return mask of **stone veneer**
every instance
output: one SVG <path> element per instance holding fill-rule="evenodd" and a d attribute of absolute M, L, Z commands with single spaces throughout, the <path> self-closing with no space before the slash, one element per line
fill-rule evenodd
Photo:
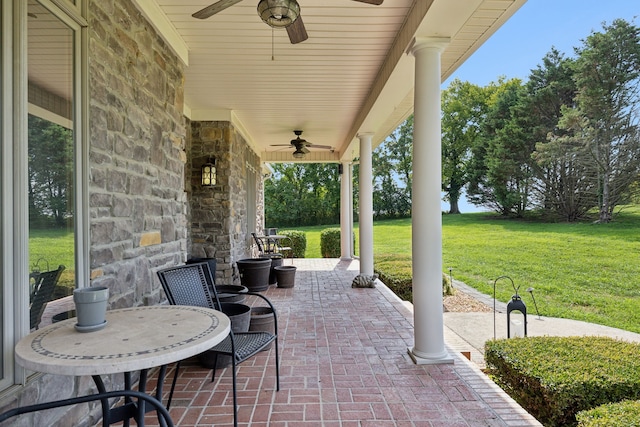
<path fill-rule="evenodd" d="M 91 285 L 107 285 L 110 290 L 110 308 L 159 304 L 164 298 L 155 270 L 161 267 L 183 263 L 187 249 L 187 205 L 184 178 L 186 159 L 186 121 L 183 115 L 183 64 L 129 0 L 89 0 L 88 10 L 89 62 L 89 196 Z M 51 375 L 34 375 L 19 392 L 6 395 L 2 406 L 24 405 L 95 393 L 95 387 L 91 378 Z M 88 405 L 77 405 L 23 416 L 16 420 L 20 425 L 85 427 L 96 425 L 101 417 L 99 401 Z M 123 374 L 104 378 L 108 389 L 122 388 Z M 32 87 L 31 95 L 38 95 Z"/>
<path fill-rule="evenodd" d="M 262 229 L 263 195 L 259 158 L 229 122 L 189 122 L 183 115 L 183 65 L 130 0 L 89 0 L 88 10 L 89 60 L 89 195 L 91 284 L 110 287 L 110 309 L 142 305 L 153 305 L 164 302 L 164 295 L 154 272 L 162 267 L 182 264 L 188 257 L 216 257 L 218 264 L 217 279 L 219 283 L 239 283 L 234 261 L 252 254 L 249 213 L 254 212 L 257 228 Z M 96 392 L 91 378 L 36 374 L 20 392 L 7 394 L 0 407 L 0 411 L 14 405 L 24 405 Z M 79 405 L 23 416 L 19 421 L 25 425 L 70 426 L 82 427 L 95 425 L 101 417 L 99 402 L 88 405 Z M 199 186 L 200 167 L 209 155 L 217 157 L 219 183 L 212 190 Z M 123 375 L 114 375 L 104 379 L 109 389 L 122 387 Z M 255 206 L 248 207 L 249 185 L 254 186 Z M 41 99 L 44 94 L 33 87 L 30 94 Z"/>
<path fill-rule="evenodd" d="M 187 247 L 186 196 L 184 183 L 186 124 L 183 114 L 183 65 L 130 1 L 124 0 L 102 1 L 92 0 L 89 7 L 90 127 L 90 205 L 91 265 L 92 285 L 108 286 L 111 291 L 110 308 L 158 304 L 163 297 L 154 271 L 160 267 L 179 264 L 184 261 Z"/>
<path fill-rule="evenodd" d="M 262 230 L 263 218 L 262 202 L 263 198 L 262 181 L 260 173 L 260 159 L 251 149 L 244 139 L 229 122 L 211 121 L 191 122 L 191 132 L 189 140 L 188 156 L 191 161 L 191 170 L 186 172 L 189 192 L 189 221 L 191 225 L 189 239 L 190 257 L 201 258 L 217 258 L 216 284 L 239 284 L 239 279 L 235 265 L 236 260 L 252 256 L 253 248 L 250 233 L 257 230 L 250 229 L 249 215 L 254 212 L 256 228 Z M 216 158 L 217 184 L 212 187 L 201 187 L 201 167 L 211 155 Z M 249 188 L 251 184 L 255 198 L 255 206 L 249 206 Z"/>

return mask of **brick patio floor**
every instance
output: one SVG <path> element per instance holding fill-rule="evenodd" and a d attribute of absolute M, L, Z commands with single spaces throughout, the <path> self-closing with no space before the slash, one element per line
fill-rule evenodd
<path fill-rule="evenodd" d="M 351 281 L 358 273 L 358 262 L 332 259 L 295 259 L 297 268 L 295 288 L 284 289 L 272 287 L 265 293 L 275 305 L 278 313 L 281 375 L 281 390 L 276 392 L 272 349 L 240 365 L 238 371 L 239 425 L 255 427 L 395 427 L 532 426 L 540 424 L 522 409 L 457 350 L 462 345 L 456 336 L 445 335 L 454 364 L 416 366 L 407 353 L 413 342 L 413 320 L 410 309 L 384 286 L 368 289 L 351 289 Z M 208 426 L 227 427 L 233 425 L 231 375 L 228 369 L 218 370 L 215 382 L 211 382 L 211 370 L 203 368 L 193 359 L 183 363 L 170 413 L 176 425 L 183 427 Z M 173 373 L 173 367 L 168 372 L 165 387 L 167 393 Z M 158 422 L 149 414 L 146 425 L 155 426 Z"/>

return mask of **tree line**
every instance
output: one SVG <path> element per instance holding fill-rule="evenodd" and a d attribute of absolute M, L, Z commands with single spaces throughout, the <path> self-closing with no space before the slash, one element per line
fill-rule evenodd
<path fill-rule="evenodd" d="M 552 48 L 526 80 L 501 78 L 484 87 L 455 79 L 442 93 L 442 191 L 452 213 L 460 213 L 458 202 L 465 192 L 470 203 L 490 209 L 507 217 L 521 217 L 528 212 L 536 212 L 551 220 L 577 221 L 588 218 L 596 210 L 599 222 L 611 222 L 616 207 L 633 201 L 638 188 L 640 168 L 639 90 L 640 86 L 640 29 L 633 24 L 619 18 L 583 39 L 571 57 Z M 265 212 L 268 224 L 287 226 L 337 223 L 339 219 L 339 184 L 337 164 L 283 164 L 274 166 L 274 178 L 265 184 Z M 373 152 L 374 215 L 376 219 L 407 217 L 411 212 L 413 117 L 410 117 Z M 357 219 L 357 186 L 354 186 L 354 214 Z M 357 182 L 358 170 L 356 165 L 353 180 Z"/>
<path fill-rule="evenodd" d="M 456 213 L 461 190 L 465 189 L 470 201 L 477 205 L 488 207 L 506 216 L 521 216 L 528 211 L 535 210 L 549 217 L 567 221 L 584 219 L 595 208 L 600 222 L 611 222 L 615 207 L 631 201 L 640 170 L 640 144 L 639 131 L 640 37 L 639 28 L 621 19 L 604 26 L 602 32 L 592 32 L 575 51 L 575 56 L 570 58 L 552 48 L 525 83 L 517 79 L 502 80 L 482 88 L 467 82 L 454 81 L 442 95 L 443 190 L 451 205 L 450 212 Z"/>

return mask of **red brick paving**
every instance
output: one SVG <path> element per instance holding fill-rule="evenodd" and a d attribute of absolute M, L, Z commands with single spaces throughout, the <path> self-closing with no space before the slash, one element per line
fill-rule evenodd
<path fill-rule="evenodd" d="M 413 321 L 410 311 L 384 286 L 368 289 L 351 289 L 351 280 L 358 272 L 358 263 L 331 259 L 296 259 L 297 270 L 295 288 L 285 289 L 271 288 L 265 293 L 275 305 L 278 313 L 281 378 L 281 389 L 276 393 L 272 349 L 240 365 L 238 372 L 239 425 L 245 427 L 419 427 L 531 426 L 539 424 L 490 381 L 477 367 L 449 347 L 456 363 L 448 365 L 415 365 L 406 352 L 413 344 Z M 170 413 L 177 426 L 186 427 L 212 426 L 229 427 L 233 425 L 231 375 L 227 368 L 216 373 L 216 381 L 211 383 L 211 370 L 199 367 L 196 358 L 183 363 Z M 169 369 L 165 386 L 167 393 L 174 371 Z M 156 418 L 147 416 L 147 426 L 157 426 Z"/>

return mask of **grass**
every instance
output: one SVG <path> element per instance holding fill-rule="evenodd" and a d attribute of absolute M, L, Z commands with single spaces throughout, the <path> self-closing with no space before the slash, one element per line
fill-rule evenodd
<path fill-rule="evenodd" d="M 544 223 L 535 221 L 509 220 L 485 213 L 454 215 L 443 215 L 443 268 L 446 273 L 452 267 L 453 277 L 489 295 L 493 294 L 494 283 L 498 277 L 505 275 L 513 279 L 530 312 L 534 313 L 534 304 L 526 288 L 533 287 L 540 315 L 568 318 L 601 324 L 640 333 L 640 263 L 637 258 L 640 251 L 640 207 L 629 207 L 617 215 L 613 224 L 576 223 Z M 411 270 L 411 220 L 405 219 L 374 222 L 374 253 L 376 269 Z M 319 257 L 319 232 L 329 226 L 308 228 L 296 228 L 307 234 L 307 257 Z M 514 293 L 510 281 L 502 279 L 496 283 L 497 299 L 506 303 Z"/>
<path fill-rule="evenodd" d="M 74 238 L 74 232 L 62 229 L 48 229 L 46 230 L 31 230 L 29 241 L 29 271 L 36 269 L 43 271 L 57 269 L 61 263 L 65 268 L 58 283 L 66 288 L 73 289 L 75 282 Z"/>
<path fill-rule="evenodd" d="M 541 315 L 576 319 L 611 326 L 640 333 L 640 263 L 637 258 L 640 251 L 640 207 L 630 207 L 619 213 L 612 224 L 579 223 L 575 224 L 509 220 L 483 213 L 455 215 L 443 215 L 443 268 L 446 273 L 452 267 L 453 277 L 491 296 L 496 278 L 505 275 L 513 279 L 530 311 L 534 313 L 534 306 L 527 288 L 532 286 Z M 411 219 L 379 221 L 374 223 L 374 253 L 376 269 L 387 272 L 391 276 L 411 275 Z M 73 234 L 64 230 L 37 230 L 30 237 L 30 268 L 40 258 L 39 268 L 44 271 L 47 261 L 51 270 L 61 264 L 67 267 L 60 282 L 74 286 Z M 323 229 L 335 226 L 296 227 L 307 234 L 307 258 L 320 257 L 320 233 Z M 498 280 L 495 293 L 500 301 L 507 302 L 513 293 L 510 282 L 506 280 Z"/>

